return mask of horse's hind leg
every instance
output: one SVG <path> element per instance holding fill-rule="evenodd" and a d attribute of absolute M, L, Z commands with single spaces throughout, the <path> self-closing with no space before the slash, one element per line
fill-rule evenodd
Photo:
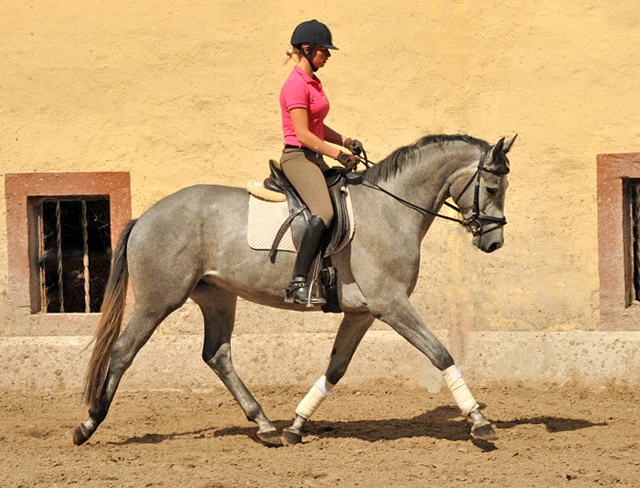
<path fill-rule="evenodd" d="M 329 394 L 332 389 L 344 375 L 353 356 L 364 335 L 374 321 L 374 317 L 368 314 L 345 314 L 334 342 L 329 365 L 324 376 L 318 380 L 297 407 L 294 423 L 283 430 L 283 439 L 286 444 L 297 444 L 301 441 L 305 426 L 308 420 L 322 402 Z"/>
<path fill-rule="evenodd" d="M 130 320 L 121 336 L 115 342 L 112 351 L 107 375 L 99 402 L 91 407 L 89 411 L 89 419 L 78 426 L 74 433 L 74 444 L 79 445 L 87 441 L 105 418 L 112 402 L 122 376 L 132 363 L 136 355 L 149 339 L 157 326 L 169 313 L 157 314 L 149 313 L 136 306 Z"/>
<path fill-rule="evenodd" d="M 244 412 L 248 420 L 256 422 L 259 428 L 257 435 L 260 440 L 267 444 L 280 445 L 281 441 L 280 435 L 276 428 L 266 416 L 261 407 L 241 380 L 236 372 L 232 362 L 230 341 L 234 325 L 237 296 L 214 285 L 209 285 L 202 282 L 196 287 L 191 296 L 201 308 L 205 323 L 205 337 L 202 355 L 203 359 L 213 370 L 234 397 Z"/>

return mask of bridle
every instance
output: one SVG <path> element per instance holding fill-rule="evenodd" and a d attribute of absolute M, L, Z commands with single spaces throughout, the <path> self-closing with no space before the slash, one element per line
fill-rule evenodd
<path fill-rule="evenodd" d="M 416 211 L 458 223 L 471 232 L 474 237 L 482 236 L 482 235 L 504 226 L 507 222 L 505 217 L 496 217 L 485 215 L 480 212 L 480 186 L 482 173 L 485 172 L 500 176 L 509 173 L 508 167 L 504 170 L 495 170 L 485 167 L 486 152 L 483 152 L 479 162 L 478 167 L 475 172 L 465 185 L 455 200 L 458 201 L 475 180 L 474 195 L 474 200 L 472 208 L 472 215 L 468 218 L 464 220 L 438 213 L 412 203 L 396 195 L 364 177 L 362 184 L 366 186 L 382 192 L 392 197 L 404 205 Z M 362 154 L 361 161 L 368 168 L 376 164 L 368 160 L 366 153 L 362 148 Z M 458 213 L 462 213 L 459 207 L 445 200 L 444 204 Z M 489 230 L 485 231 L 484 226 L 487 223 L 496 224 Z"/>

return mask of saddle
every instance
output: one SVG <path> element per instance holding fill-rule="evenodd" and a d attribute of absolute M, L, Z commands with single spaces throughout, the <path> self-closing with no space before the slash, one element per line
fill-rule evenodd
<path fill-rule="evenodd" d="M 289 228 L 291 228 L 294 245 L 298 248 L 311 215 L 309 210 L 297 192 L 274 160 L 269 160 L 270 176 L 263 183 L 264 188 L 274 192 L 284 194 L 289 207 L 289 216 L 282 224 L 276 235 L 269 254 L 272 263 L 274 262 L 279 243 Z M 327 258 L 348 243 L 352 234 L 351 224 L 349 216 L 346 189 L 348 180 L 344 171 L 338 168 L 332 168 L 324 172 L 334 211 L 334 218 L 328 232 L 329 236 L 322 247 L 322 257 Z"/>
<path fill-rule="evenodd" d="M 293 251 L 299 249 L 308 222 L 311 217 L 311 213 L 299 195 L 275 161 L 269 160 L 270 176 L 261 183 L 254 181 L 248 181 L 247 189 L 252 196 L 250 200 L 248 239 L 251 247 L 255 249 L 268 249 L 271 262 L 275 262 L 278 250 Z M 331 255 L 345 247 L 352 239 L 355 229 L 348 185 L 361 183 L 361 175 L 346 172 L 338 168 L 332 168 L 324 172 L 334 211 L 332 223 L 320 245 L 319 256 L 320 262 L 314 280 L 319 287 L 319 293 L 326 298 L 327 302 L 321 309 L 325 312 L 341 313 L 339 302 L 337 270 L 332 266 Z M 251 223 L 264 211 L 264 202 L 273 203 L 274 212 L 268 219 L 279 213 L 284 220 L 279 227 L 272 227 L 268 224 L 264 228 L 252 227 Z"/>

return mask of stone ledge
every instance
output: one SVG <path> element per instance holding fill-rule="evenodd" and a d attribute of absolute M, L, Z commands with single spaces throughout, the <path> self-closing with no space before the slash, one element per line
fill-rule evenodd
<path fill-rule="evenodd" d="M 622 331 L 592 332 L 573 331 L 569 332 L 477 332 L 470 335 L 465 352 L 465 369 L 467 377 L 482 381 L 486 380 L 531 382 L 535 381 L 559 383 L 575 382 L 585 384 L 601 384 L 613 382 L 636 384 L 640 385 L 640 332 Z"/>
<path fill-rule="evenodd" d="M 518 382 L 604 384 L 615 382 L 640 385 L 640 332 L 474 332 L 465 336 L 462 361 L 458 361 L 471 386 L 497 382 Z M 333 341 L 333 333 L 298 333 L 289 335 L 263 334 L 240 334 L 233 339 L 234 362 L 239 374 L 248 386 L 311 385 L 325 370 Z M 66 337 L 0 337 L 0 389 L 25 390 L 80 390 L 90 350 L 85 348 L 90 339 L 89 335 Z M 190 390 L 206 389 L 221 385 L 220 381 L 201 359 L 202 337 L 157 335 L 141 351 L 121 383 L 121 390 L 176 388 Z M 427 360 L 394 331 L 369 331 L 358 350 L 342 383 L 356 386 L 382 380 L 438 391 L 442 385 L 440 374 Z M 444 344 L 448 344 L 446 333 L 438 333 Z"/>

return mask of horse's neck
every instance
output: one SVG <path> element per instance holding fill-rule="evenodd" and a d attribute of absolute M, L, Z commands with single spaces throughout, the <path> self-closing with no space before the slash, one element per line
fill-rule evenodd
<path fill-rule="evenodd" d="M 451 196 L 450 191 L 452 183 L 462 174 L 473 172 L 473 162 L 479 159 L 478 150 L 466 145 L 449 145 L 445 149 L 430 147 L 423 148 L 420 157 L 420 162 L 409 165 L 401 170 L 398 174 L 385 185 L 402 198 L 414 204 L 434 212 L 438 212 L 445 200 Z"/>

